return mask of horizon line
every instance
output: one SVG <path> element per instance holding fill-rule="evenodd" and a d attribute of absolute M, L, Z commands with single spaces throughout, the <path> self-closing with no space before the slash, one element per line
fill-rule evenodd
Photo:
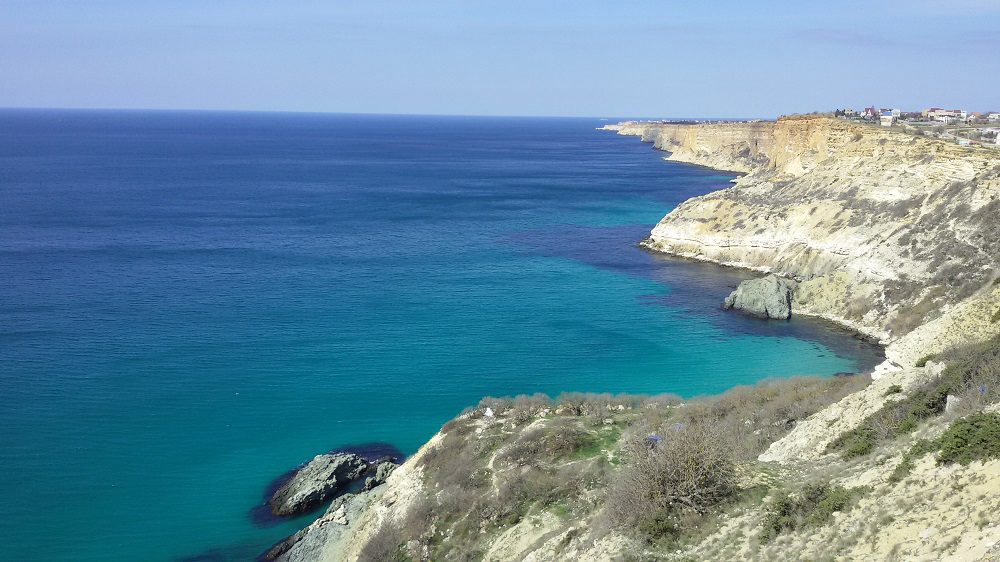
<path fill-rule="evenodd" d="M 606 120 L 612 119 L 675 120 L 773 120 L 777 117 L 697 117 L 633 116 L 559 115 L 520 115 L 444 113 L 420 113 L 325 111 L 301 110 L 230 109 L 180 108 L 97 107 L 39 107 L 17 106 L 0 106 L 0 111 L 9 110 L 34 111 L 113 111 L 152 112 L 250 113 L 271 114 L 330 115 L 432 117 L 484 117 L 509 118 L 589 119 Z"/>

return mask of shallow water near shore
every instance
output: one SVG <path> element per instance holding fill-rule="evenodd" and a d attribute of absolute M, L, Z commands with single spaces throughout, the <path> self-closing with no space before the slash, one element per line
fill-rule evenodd
<path fill-rule="evenodd" d="M 599 120 L 177 112 L 1 110 L 0 126 L 0 484 L 9 496 L 0 533 L 7 560 L 247 560 L 308 523 L 308 517 L 273 525 L 256 525 L 250 513 L 271 481 L 316 454 L 352 444 L 384 442 L 410 454 L 449 419 L 484 396 L 567 391 L 706 394 L 773 376 L 857 372 L 880 361 L 879 350 L 826 323 L 801 317 L 788 322 L 760 321 L 718 309 L 720 300 L 748 273 L 644 253 L 634 245 L 673 206 L 689 197 L 726 187 L 733 175 L 669 161 L 636 139 L 594 130 Z"/>

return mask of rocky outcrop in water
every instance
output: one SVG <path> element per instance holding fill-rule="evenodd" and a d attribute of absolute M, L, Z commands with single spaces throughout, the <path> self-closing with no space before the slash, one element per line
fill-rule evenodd
<path fill-rule="evenodd" d="M 788 281 L 774 275 L 769 275 L 762 278 L 743 281 L 724 301 L 723 309 L 737 309 L 749 315 L 762 318 L 781 319 L 787 319 L 791 317 L 792 289 Z"/>
<path fill-rule="evenodd" d="M 350 482 L 362 476 L 369 469 L 369 462 L 356 454 L 320 454 L 299 469 L 293 476 L 274 493 L 268 503 L 274 515 L 291 515 L 301 513 L 315 507 L 338 492 Z"/>

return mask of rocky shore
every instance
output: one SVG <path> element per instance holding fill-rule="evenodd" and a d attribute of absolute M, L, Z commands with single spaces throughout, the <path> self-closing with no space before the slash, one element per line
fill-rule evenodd
<path fill-rule="evenodd" d="M 886 354 L 898 366 L 913 365 L 922 355 L 939 351 L 976 334 L 990 333 L 982 318 L 971 321 L 964 312 L 967 308 L 997 308 L 996 283 L 1000 270 L 1000 253 L 995 249 L 1000 230 L 1000 157 L 995 150 L 970 148 L 822 116 L 785 117 L 776 121 L 709 125 L 640 124 L 610 125 L 605 129 L 639 138 L 670 154 L 665 159 L 746 173 L 731 187 L 685 201 L 659 222 L 642 245 L 650 250 L 773 274 L 796 281 L 792 304 L 796 313 L 822 316 L 891 344 Z M 922 341 L 930 347 L 905 344 L 905 337 L 924 325 Z M 963 318 L 961 332 L 953 329 L 957 317 Z M 941 337 L 925 337 L 929 330 Z"/>
<path fill-rule="evenodd" d="M 402 460 L 398 454 L 386 454 L 375 458 L 369 449 L 366 455 L 345 451 L 336 451 L 320 455 L 294 469 L 277 487 L 267 500 L 266 506 L 274 516 L 283 517 L 299 515 L 313 510 L 332 499 L 331 503 L 322 515 L 309 526 L 277 543 L 258 558 L 263 561 L 315 560 L 314 547 L 325 543 L 344 526 L 359 515 L 368 501 L 376 495 L 374 491 L 386 481 Z"/>

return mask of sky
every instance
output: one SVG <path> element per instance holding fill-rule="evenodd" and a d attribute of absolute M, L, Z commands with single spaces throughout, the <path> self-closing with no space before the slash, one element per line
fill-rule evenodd
<path fill-rule="evenodd" d="M 1000 0 L 843 0 L 835 1 L 719 0 L 573 0 L 356 0 L 0 0 L 0 107 L 196 109 L 483 115 L 694 117 L 764 117 L 873 105 L 911 110 L 934 107 L 1000 111 Z"/>

